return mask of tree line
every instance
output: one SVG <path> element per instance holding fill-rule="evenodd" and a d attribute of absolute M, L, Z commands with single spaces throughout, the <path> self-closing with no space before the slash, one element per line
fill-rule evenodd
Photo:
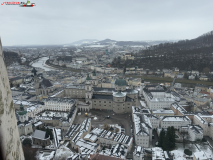
<path fill-rule="evenodd" d="M 158 147 L 160 147 L 164 150 L 169 151 L 167 150 L 171 150 L 175 148 L 175 130 L 173 126 L 172 127 L 168 127 L 166 131 L 163 129 L 161 130 L 158 143 Z"/>

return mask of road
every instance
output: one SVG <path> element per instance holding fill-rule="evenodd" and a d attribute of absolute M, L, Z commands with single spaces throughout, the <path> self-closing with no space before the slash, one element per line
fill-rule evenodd
<path fill-rule="evenodd" d="M 154 139 L 152 139 L 152 147 L 155 147 L 156 142 L 158 142 L 158 137 L 157 130 L 153 130 Z"/>

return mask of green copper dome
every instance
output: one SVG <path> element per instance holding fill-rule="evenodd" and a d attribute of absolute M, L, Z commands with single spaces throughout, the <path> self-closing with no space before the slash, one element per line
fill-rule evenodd
<path fill-rule="evenodd" d="M 26 112 L 28 111 L 24 110 L 24 107 L 21 102 L 20 107 L 20 111 L 17 113 L 20 115 L 24 115 L 28 113 Z"/>
<path fill-rule="evenodd" d="M 91 80 L 91 77 L 90 79 L 89 74 L 87 74 L 87 76 L 86 80 Z"/>
<path fill-rule="evenodd" d="M 122 78 L 118 79 L 115 81 L 115 85 L 122 86 L 128 85 L 127 84 L 125 79 L 120 79 Z"/>

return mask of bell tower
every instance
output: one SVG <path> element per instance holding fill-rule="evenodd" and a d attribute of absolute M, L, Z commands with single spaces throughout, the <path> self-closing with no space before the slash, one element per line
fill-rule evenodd
<path fill-rule="evenodd" d="M 141 79 L 140 90 L 140 95 L 144 94 L 143 93 L 143 88 L 145 87 L 144 84 L 144 79 Z"/>

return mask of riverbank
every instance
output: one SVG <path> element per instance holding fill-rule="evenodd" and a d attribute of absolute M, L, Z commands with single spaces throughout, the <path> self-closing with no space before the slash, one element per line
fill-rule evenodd
<path fill-rule="evenodd" d="M 64 67 L 59 66 L 55 65 L 49 63 L 49 59 L 47 60 L 46 60 L 45 64 L 48 66 L 52 67 L 59 70 L 66 70 L 74 72 L 81 72 L 81 70 L 80 69 L 76 69 Z"/>
<path fill-rule="evenodd" d="M 44 71 L 49 71 L 54 70 L 56 69 L 52 67 L 45 64 L 48 59 L 48 57 L 43 57 L 41 58 L 40 58 L 29 65 L 31 65 L 32 67 L 36 67 L 46 70 Z"/>
<path fill-rule="evenodd" d="M 152 81 L 150 82 L 163 83 L 167 82 L 169 83 L 173 82 L 174 79 L 173 78 L 161 77 L 150 77 L 146 76 L 134 75 L 125 75 L 125 77 L 129 77 L 142 78 L 145 80 Z M 209 85 L 213 85 L 213 82 L 205 81 L 187 80 L 189 79 L 175 79 L 175 83 L 179 83 L 190 84 L 194 85 L 198 84 Z"/>

